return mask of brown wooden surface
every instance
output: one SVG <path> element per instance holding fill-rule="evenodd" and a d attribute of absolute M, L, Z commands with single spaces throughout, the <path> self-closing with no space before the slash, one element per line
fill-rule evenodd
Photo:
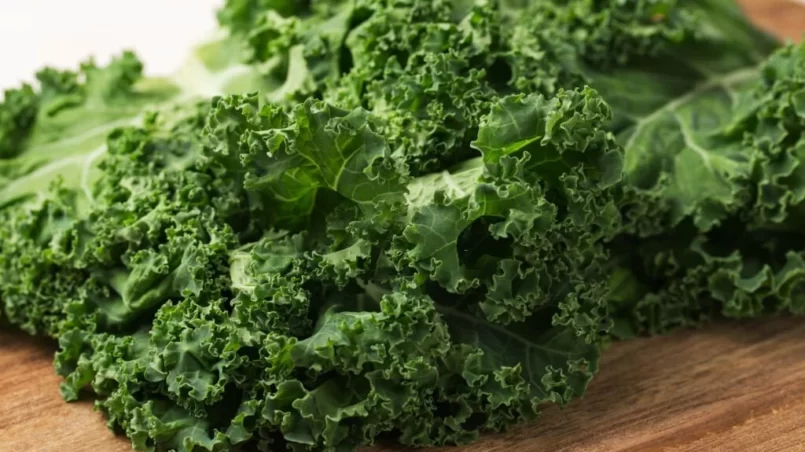
<path fill-rule="evenodd" d="M 463 451 L 582 452 L 646 451 L 691 452 L 695 451 L 754 452 L 805 451 L 805 320 L 783 318 L 712 326 L 700 331 L 687 331 L 664 337 L 637 340 L 616 345 L 604 355 L 601 374 L 593 381 L 586 397 L 565 410 L 549 409 L 541 420 L 503 435 L 491 435 Z M 114 452 L 131 450 L 128 440 L 110 434 L 101 415 L 93 411 L 91 403 L 63 404 L 58 394 L 58 382 L 51 365 L 54 345 L 12 333 L 0 332 L 0 452 Z M 740 1 L 760 26 L 784 38 L 798 39 L 805 28 L 805 7 L 786 0 L 744 0 Z"/>
<path fill-rule="evenodd" d="M 788 318 L 709 326 L 699 331 L 687 331 L 667 336 L 617 344 L 603 356 L 600 376 L 593 381 L 585 398 L 564 410 L 550 409 L 533 426 L 524 426 L 506 434 L 485 439 L 483 443 L 467 448 L 466 452 L 523 450 L 529 452 L 570 451 L 574 452 L 713 451 L 758 452 L 805 451 L 805 319 Z"/>

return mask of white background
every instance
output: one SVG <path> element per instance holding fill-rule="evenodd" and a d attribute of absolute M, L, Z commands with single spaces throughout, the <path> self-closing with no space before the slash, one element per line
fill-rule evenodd
<path fill-rule="evenodd" d="M 17 86 L 21 81 L 32 81 L 34 72 L 46 65 L 62 68 L 76 68 L 79 62 L 93 55 L 100 64 L 127 49 L 134 50 L 145 63 L 146 73 L 160 75 L 170 74 L 182 64 L 191 48 L 217 28 L 215 13 L 222 0 L 0 0 L 0 89 Z"/>

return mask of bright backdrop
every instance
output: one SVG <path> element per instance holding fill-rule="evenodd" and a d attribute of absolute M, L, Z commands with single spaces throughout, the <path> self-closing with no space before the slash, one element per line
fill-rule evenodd
<path fill-rule="evenodd" d="M 181 64 L 192 45 L 216 29 L 215 11 L 223 0 L 140 0 L 134 1 L 112 0 L 0 0 L 0 88 L 7 88 L 32 79 L 34 72 L 45 65 L 74 69 L 79 62 L 93 55 L 100 64 L 125 49 L 135 50 L 145 63 L 147 73 L 162 75 L 171 73 Z"/>

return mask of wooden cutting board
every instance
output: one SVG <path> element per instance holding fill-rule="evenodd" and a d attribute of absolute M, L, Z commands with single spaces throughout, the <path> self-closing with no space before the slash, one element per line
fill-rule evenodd
<path fill-rule="evenodd" d="M 518 450 L 524 452 L 608 452 L 695 451 L 752 452 L 805 451 L 805 319 L 778 318 L 749 322 L 714 325 L 700 331 L 684 331 L 672 335 L 617 344 L 604 355 L 601 374 L 591 384 L 587 396 L 564 410 L 550 408 L 539 422 L 518 428 L 506 434 L 485 436 L 483 440 L 462 450 L 469 452 Z M 51 366 L 54 344 L 13 333 L 0 331 L 0 452 L 112 452 L 132 450 L 129 441 L 107 431 L 102 416 L 92 410 L 92 403 L 65 404 L 58 395 L 59 380 Z M 805 7 L 783 0 L 741 0 L 750 15 L 762 27 L 784 38 L 798 39 L 805 28 Z"/>

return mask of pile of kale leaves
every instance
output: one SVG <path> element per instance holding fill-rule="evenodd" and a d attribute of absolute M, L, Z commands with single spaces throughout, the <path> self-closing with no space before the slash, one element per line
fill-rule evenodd
<path fill-rule="evenodd" d="M 218 12 L 222 33 L 197 48 L 186 66 L 171 78 L 144 78 L 142 62 L 128 51 L 103 67 L 87 60 L 75 71 L 43 68 L 34 84 L 7 91 L 0 106 L 0 310 L 6 326 L 59 340 L 55 364 L 66 400 L 92 396 L 112 427 L 126 434 L 138 450 L 221 451 L 247 448 L 346 451 L 381 440 L 417 446 L 460 443 L 535 417 L 546 403 L 564 405 L 581 395 L 598 370 L 600 350 L 613 340 L 700 324 L 715 317 L 740 318 L 805 309 L 805 46 L 781 45 L 750 25 L 730 0 L 230 0 Z"/>

